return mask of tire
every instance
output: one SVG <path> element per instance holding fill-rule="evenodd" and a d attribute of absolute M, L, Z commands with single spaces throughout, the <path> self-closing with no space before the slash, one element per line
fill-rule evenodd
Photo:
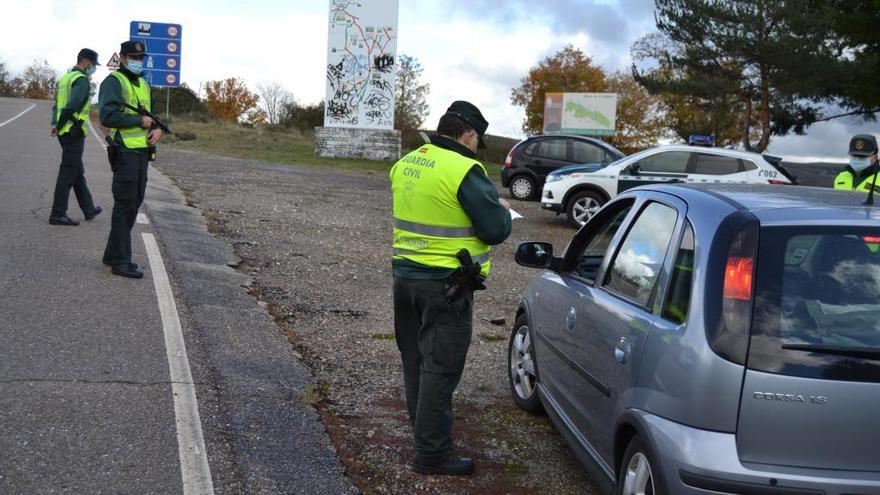
<path fill-rule="evenodd" d="M 524 313 L 516 318 L 509 342 L 508 349 L 508 376 L 511 393 L 517 406 L 528 412 L 539 413 L 543 411 L 537 388 L 538 381 L 537 366 L 534 356 L 534 348 L 528 320 Z"/>
<path fill-rule="evenodd" d="M 522 201 L 530 200 L 536 195 L 537 185 L 536 181 L 530 176 L 521 174 L 513 177 L 509 185 L 509 191 L 512 198 Z"/>
<path fill-rule="evenodd" d="M 588 190 L 577 192 L 569 199 L 566 205 L 566 212 L 569 223 L 574 227 L 579 228 L 601 208 L 606 202 L 605 198 L 600 194 L 596 192 Z"/>
<path fill-rule="evenodd" d="M 620 465 L 615 494 L 620 495 L 666 495 L 667 493 L 660 477 L 659 465 L 655 462 L 656 458 L 637 434 L 631 439 Z"/>

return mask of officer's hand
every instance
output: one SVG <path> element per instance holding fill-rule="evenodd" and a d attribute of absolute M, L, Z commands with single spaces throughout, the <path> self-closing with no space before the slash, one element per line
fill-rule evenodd
<path fill-rule="evenodd" d="M 58 132 L 57 130 L 54 126 L 50 128 L 50 136 L 53 137 L 57 137 Z"/>
<path fill-rule="evenodd" d="M 142 128 L 146 129 L 150 129 L 153 125 L 154 123 L 153 119 L 147 116 L 142 116 Z"/>
<path fill-rule="evenodd" d="M 150 145 L 156 145 L 160 140 L 163 135 L 162 129 L 154 129 L 149 133 L 148 137 L 148 141 Z"/>
<path fill-rule="evenodd" d="M 509 210 L 511 208 L 511 204 L 506 200 L 503 198 L 499 198 L 499 201 L 500 203 L 504 208 Z"/>

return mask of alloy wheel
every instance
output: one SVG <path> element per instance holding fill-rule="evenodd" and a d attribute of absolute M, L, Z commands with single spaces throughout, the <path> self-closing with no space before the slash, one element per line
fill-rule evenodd
<path fill-rule="evenodd" d="M 626 469 L 623 486 L 623 495 L 652 495 L 655 493 L 651 466 L 646 455 L 641 452 L 636 452 L 631 458 L 629 463 Z"/>
<path fill-rule="evenodd" d="M 511 191 L 513 196 L 517 199 L 523 200 L 531 197 L 533 193 L 533 185 L 531 180 L 523 177 L 515 178 L 511 186 Z"/>
<path fill-rule="evenodd" d="M 532 351 L 532 345 L 528 326 L 524 325 L 517 329 L 512 346 L 510 351 L 511 355 L 509 360 L 511 369 L 511 376 L 513 379 L 514 388 L 519 398 L 526 400 L 530 399 L 534 393 L 535 387 L 537 380 Z"/>
<path fill-rule="evenodd" d="M 598 201 L 590 197 L 583 197 L 576 201 L 573 206 L 573 210 L 575 219 L 579 225 L 582 225 L 588 221 L 601 207 Z"/>

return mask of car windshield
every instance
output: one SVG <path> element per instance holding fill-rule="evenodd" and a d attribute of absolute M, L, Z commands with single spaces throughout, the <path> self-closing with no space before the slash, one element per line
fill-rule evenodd
<path fill-rule="evenodd" d="M 880 360 L 870 359 L 871 354 L 880 351 L 880 229 L 851 229 L 829 227 L 820 229 L 794 228 L 764 229 L 766 233 L 762 233 L 756 282 L 756 297 L 753 318 L 751 364 L 761 370 L 801 376 L 876 381 L 880 381 Z"/>

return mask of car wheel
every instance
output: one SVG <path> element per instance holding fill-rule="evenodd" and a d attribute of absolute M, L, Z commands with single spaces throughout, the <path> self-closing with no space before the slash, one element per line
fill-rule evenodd
<path fill-rule="evenodd" d="M 591 191 L 582 191 L 576 193 L 569 199 L 566 209 L 569 223 L 575 227 L 579 227 L 585 224 L 605 203 L 605 199 L 598 193 Z"/>
<path fill-rule="evenodd" d="M 644 444 L 639 436 L 634 436 L 630 442 L 622 460 L 617 481 L 617 495 L 662 495 L 666 493 L 656 476 L 659 471 L 659 467 L 654 461 L 654 457 Z"/>
<path fill-rule="evenodd" d="M 510 387 L 515 403 L 524 410 L 530 412 L 540 412 L 542 407 L 537 390 L 537 378 L 536 365 L 528 320 L 524 313 L 516 318 L 508 347 L 508 372 Z"/>
<path fill-rule="evenodd" d="M 537 187 L 536 182 L 530 177 L 526 175 L 518 175 L 513 178 L 509 186 L 510 195 L 515 199 L 524 201 L 531 199 L 535 194 Z"/>

